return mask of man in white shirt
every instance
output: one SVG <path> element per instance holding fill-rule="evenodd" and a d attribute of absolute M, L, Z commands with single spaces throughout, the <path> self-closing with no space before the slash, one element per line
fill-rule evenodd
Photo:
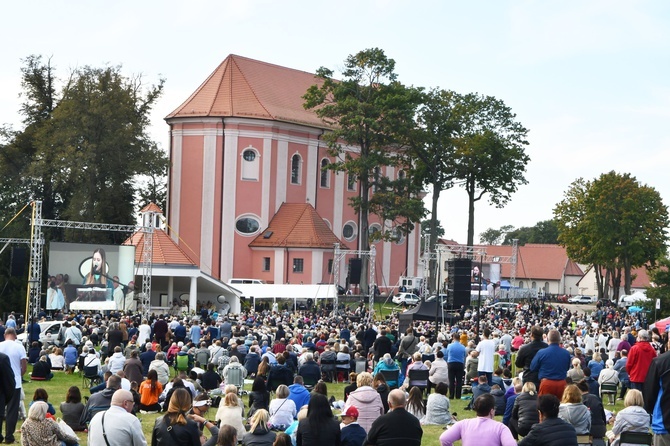
<path fill-rule="evenodd" d="M 131 414 L 134 403 L 132 393 L 126 390 L 117 390 L 113 395 L 111 401 L 111 405 L 109 409 L 95 414 L 90 423 L 88 435 L 88 445 L 127 446 L 146 446 L 147 442 L 144 436 L 140 420 L 135 416 Z"/>
<path fill-rule="evenodd" d="M 479 353 L 478 372 L 478 376 L 486 375 L 489 385 L 492 385 L 492 379 L 494 363 L 494 356 L 497 345 L 495 340 L 489 339 L 491 335 L 491 332 L 489 328 L 485 328 L 483 332 L 483 339 L 477 344 L 476 349 Z"/>
<path fill-rule="evenodd" d="M 21 343 L 16 341 L 16 330 L 13 328 L 6 328 L 4 341 L 0 343 L 0 352 L 8 356 L 12 370 L 14 374 L 15 384 L 14 394 L 10 400 L 6 401 L 4 393 L 0 394 L 0 443 L 3 439 L 6 443 L 13 443 L 15 440 L 14 435 L 18 418 L 21 395 L 22 383 L 22 376 L 26 373 L 27 363 L 27 358 L 25 350 Z M 6 429 L 4 439 L 2 435 L 2 424 L 3 418 L 6 423 Z"/>

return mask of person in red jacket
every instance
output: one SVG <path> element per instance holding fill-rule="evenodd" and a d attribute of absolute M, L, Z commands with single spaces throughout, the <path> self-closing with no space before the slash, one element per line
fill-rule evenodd
<path fill-rule="evenodd" d="M 630 387 L 638 390 L 643 391 L 644 383 L 651 362 L 657 355 L 656 351 L 650 343 L 650 338 L 647 330 L 639 330 L 637 337 L 637 341 L 631 348 L 628 357 L 626 368 L 630 378 Z"/>

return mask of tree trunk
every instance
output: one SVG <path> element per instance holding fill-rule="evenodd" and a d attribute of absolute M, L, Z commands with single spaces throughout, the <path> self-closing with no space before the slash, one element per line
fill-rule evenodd
<path fill-rule="evenodd" d="M 474 246 L 474 223 L 475 195 L 474 178 L 468 180 L 467 188 L 468 196 L 468 219 L 467 242 L 467 246 Z"/>
<path fill-rule="evenodd" d="M 369 251 L 369 228 L 368 213 L 369 203 L 370 183 L 369 176 L 365 175 L 361 177 L 361 192 L 360 222 L 359 233 L 360 239 L 359 250 L 364 251 Z M 361 294 L 369 294 L 370 290 L 368 289 L 369 281 L 369 268 L 374 266 L 369 265 L 369 256 L 365 255 L 361 255 L 361 273 L 359 289 Z"/>
<path fill-rule="evenodd" d="M 437 242 L 437 207 L 439 198 L 441 191 L 434 183 L 433 185 L 433 194 L 431 210 L 431 216 L 429 233 L 428 252 L 432 252 Z M 429 263 L 429 268 L 430 282 L 429 291 L 438 290 L 438 296 L 439 294 L 439 284 L 437 284 L 438 271 L 437 268 L 441 267 L 437 263 L 436 258 L 431 257 Z"/>

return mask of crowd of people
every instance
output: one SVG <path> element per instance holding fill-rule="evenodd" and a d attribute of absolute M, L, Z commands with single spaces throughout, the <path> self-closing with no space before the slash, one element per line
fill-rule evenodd
<path fill-rule="evenodd" d="M 18 328 L 13 317 L 0 327 L 0 369 L 10 367 L 15 381 L 0 392 L 1 418 L 6 426 L 3 441 L 13 443 L 18 416 L 25 411 L 21 381 L 29 363 L 33 365 L 32 380 L 49 380 L 55 370 L 82 370 L 91 383 L 89 401 L 82 403 L 80 388 L 71 388 L 61 408 L 63 421 L 60 425 L 50 418 L 48 398 L 35 394 L 22 427 L 22 437 L 35 444 L 75 443 L 72 432 L 87 430 L 90 444 L 147 444 L 136 414 L 161 412 L 150 438 L 152 445 L 193 444 L 316 444 L 420 444 L 425 424 L 448 427 L 439 439 L 444 446 L 460 439 L 465 446 L 490 438 L 493 444 L 576 444 L 579 435 L 589 435 L 595 444 L 608 438 L 615 443 L 622 431 L 652 431 L 659 441 L 669 441 L 670 414 L 665 409 L 669 395 L 667 334 L 647 329 L 638 317 L 608 306 L 582 314 L 560 306 L 536 303 L 520 305 L 517 311 L 461 311 L 463 317 L 452 325 L 436 325 L 429 321 L 415 321 L 401 332 L 397 313 L 376 321 L 363 304 L 334 313 L 321 307 L 297 312 L 275 308 L 222 316 L 207 308 L 196 317 L 154 315 L 149 319 L 127 312 L 57 315 L 65 319 L 56 346 L 41 345 L 34 321 L 24 329 L 30 331 L 28 352 L 15 340 Z M 477 416 L 458 421 L 449 401 L 465 397 L 472 392 L 470 408 Z M 608 400 L 613 385 L 612 399 L 623 399 L 626 408 L 616 415 L 604 409 L 603 396 Z M 328 395 L 327 382 L 346 382 L 344 395 Z M 252 382 L 247 407 L 240 397 L 245 379 Z M 213 424 L 205 416 L 211 405 L 217 406 Z M 333 407 L 342 413 L 340 423 L 333 416 Z"/>

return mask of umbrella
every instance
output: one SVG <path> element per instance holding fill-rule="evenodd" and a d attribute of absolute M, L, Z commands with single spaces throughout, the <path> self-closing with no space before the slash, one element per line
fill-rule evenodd
<path fill-rule="evenodd" d="M 632 306 L 628 308 L 628 312 L 631 314 L 634 314 L 639 312 L 643 310 L 644 309 L 638 306 Z"/>

